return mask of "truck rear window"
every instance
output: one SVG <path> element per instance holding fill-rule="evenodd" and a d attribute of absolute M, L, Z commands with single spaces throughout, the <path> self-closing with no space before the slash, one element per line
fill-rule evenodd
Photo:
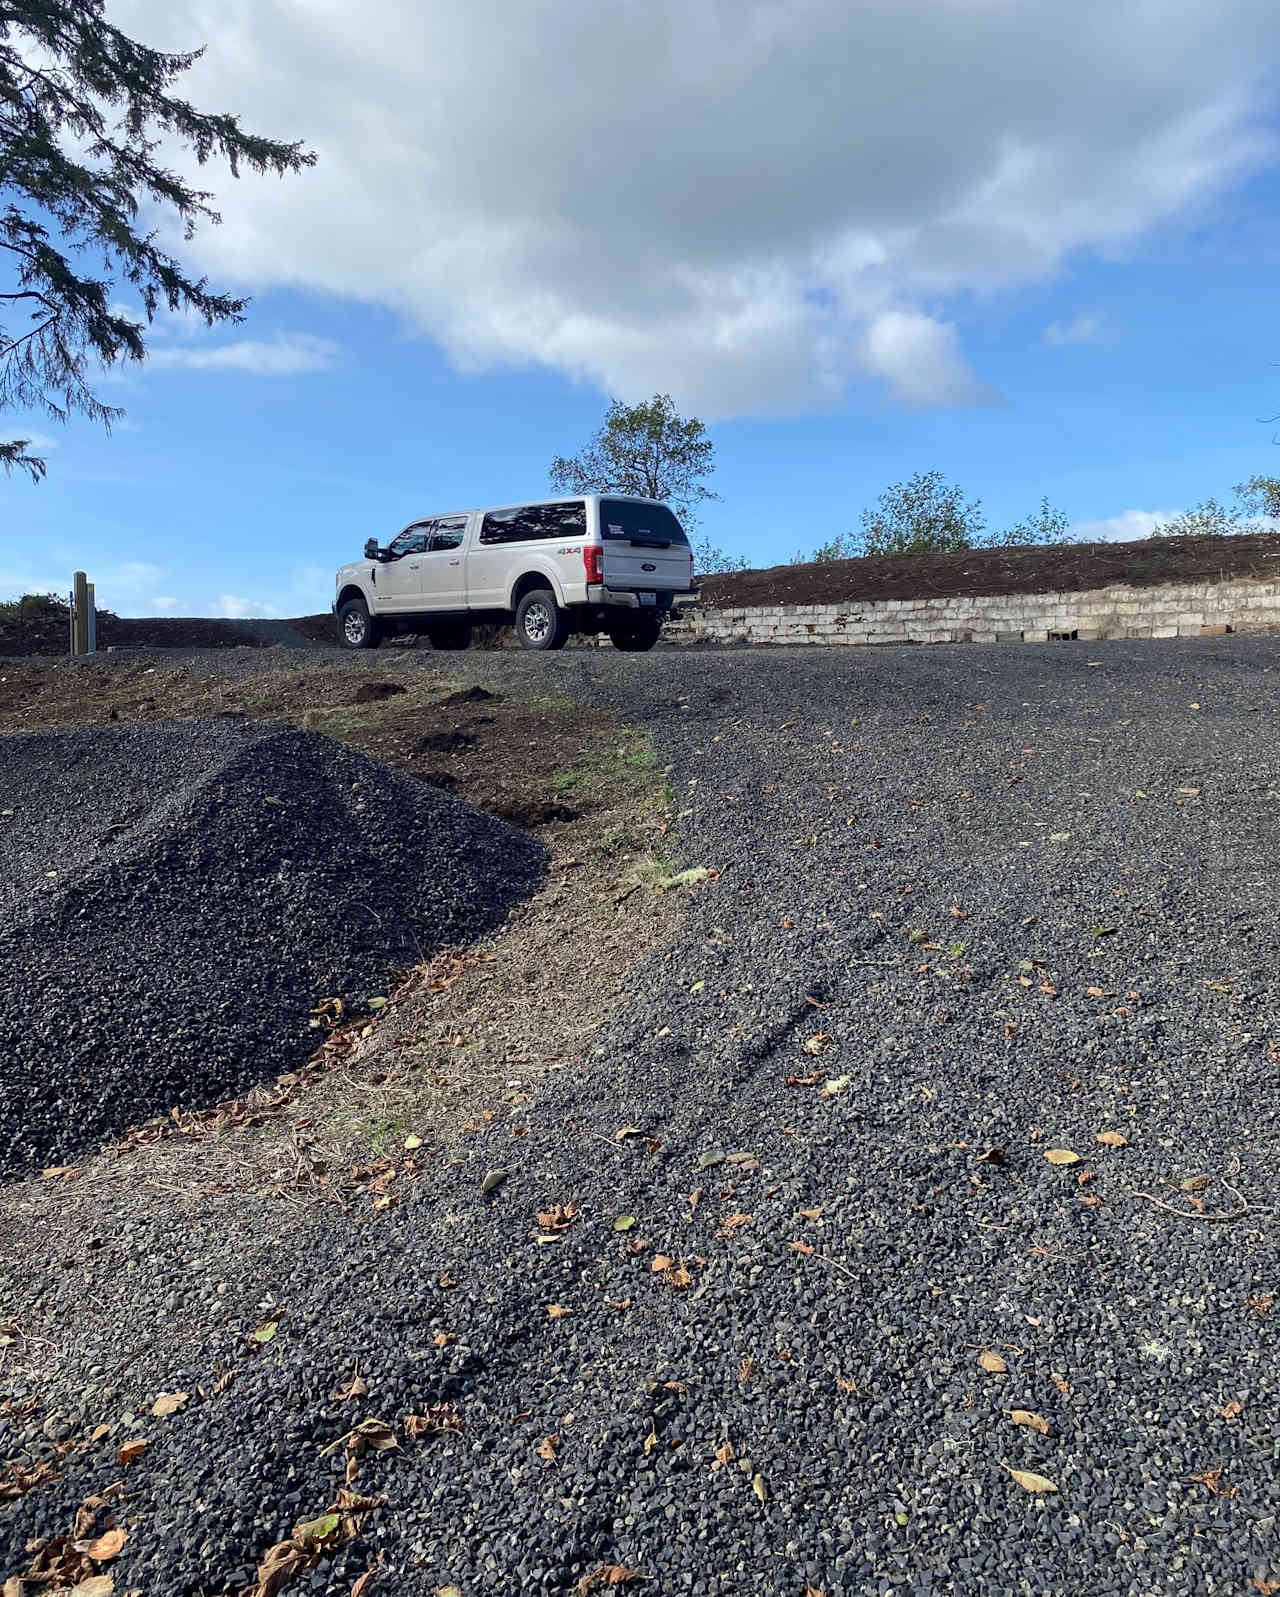
<path fill-rule="evenodd" d="M 600 530 L 603 539 L 649 539 L 687 546 L 687 537 L 675 515 L 664 505 L 613 499 L 602 499 L 599 504 Z"/>

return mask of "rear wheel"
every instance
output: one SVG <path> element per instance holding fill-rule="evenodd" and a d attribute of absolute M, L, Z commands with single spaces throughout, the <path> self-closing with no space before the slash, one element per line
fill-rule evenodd
<path fill-rule="evenodd" d="M 427 636 L 432 647 L 437 650 L 463 650 L 469 648 L 472 640 L 472 628 L 469 621 L 456 619 L 445 619 L 428 623 L 426 630 Z"/>
<path fill-rule="evenodd" d="M 646 615 L 631 617 L 611 623 L 609 627 L 609 636 L 615 648 L 624 652 L 647 652 L 655 646 L 660 637 L 662 622 L 660 616 Z"/>
<path fill-rule="evenodd" d="M 356 597 L 346 602 L 340 609 L 337 618 L 339 644 L 348 649 L 369 649 L 378 647 L 381 641 L 381 627 L 377 619 L 371 616 L 363 599 Z"/>
<path fill-rule="evenodd" d="M 559 606 L 552 591 L 544 588 L 536 588 L 525 594 L 518 603 L 515 615 L 515 627 L 519 643 L 523 649 L 540 651 L 562 649 L 569 635 L 568 615 Z"/>

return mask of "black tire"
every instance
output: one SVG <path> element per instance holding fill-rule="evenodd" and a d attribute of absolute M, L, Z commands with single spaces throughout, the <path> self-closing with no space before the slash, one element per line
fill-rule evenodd
<path fill-rule="evenodd" d="M 553 592 L 546 588 L 535 588 L 526 593 L 518 603 L 515 614 L 515 628 L 521 649 L 539 651 L 563 649 L 569 635 L 569 622 L 567 614 L 557 603 Z"/>
<path fill-rule="evenodd" d="M 338 639 L 340 646 L 350 649 L 376 649 L 382 641 L 382 628 L 377 618 L 371 616 L 363 599 L 357 596 L 343 604 L 338 613 L 337 620 Z"/>
<path fill-rule="evenodd" d="M 456 619 L 449 619 L 428 623 L 426 629 L 426 634 L 433 649 L 442 651 L 453 650 L 464 650 L 470 647 L 472 640 L 472 628 L 469 621 Z"/>
<path fill-rule="evenodd" d="M 662 621 L 659 616 L 646 614 L 612 623 L 609 628 L 609 635 L 614 647 L 623 652 L 646 652 L 652 649 L 660 639 Z"/>

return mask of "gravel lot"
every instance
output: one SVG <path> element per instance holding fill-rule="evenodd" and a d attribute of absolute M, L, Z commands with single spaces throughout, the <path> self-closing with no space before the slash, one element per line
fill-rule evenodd
<path fill-rule="evenodd" d="M 138 1320 L 128 1328 L 65 1323 L 63 1286 L 28 1282 L 11 1256 L 4 1290 L 29 1359 L 39 1414 L 0 1420 L 0 1452 L 31 1464 L 64 1438 L 110 1430 L 5 1509 L 6 1575 L 25 1568 L 27 1538 L 66 1533 L 78 1503 L 124 1474 L 127 1542 L 114 1567 L 115 1589 L 208 1596 L 260 1590 L 257 1561 L 338 1499 L 354 1425 L 386 1421 L 400 1445 L 353 1458 L 352 1487 L 382 1499 L 357 1537 L 296 1568 L 298 1590 L 344 1593 L 375 1567 L 374 1592 L 572 1592 L 632 1570 L 660 1593 L 1236 1594 L 1280 1590 L 1274 1483 L 1280 1458 L 1277 1074 L 1280 639 L 1001 648 L 685 652 L 449 657 L 449 673 L 515 692 L 537 683 L 644 723 L 671 762 L 681 863 L 713 872 L 691 883 L 687 936 L 634 974 L 634 994 L 588 1054 L 370 1225 L 323 1216 L 266 1271 L 246 1239 L 189 1244 L 171 1207 L 65 1262 L 67 1272 L 134 1271 Z M 173 1315 L 209 1324 L 205 1363 L 179 1368 L 131 1350 Z M 148 1412 L 160 1391 L 190 1394 L 167 1419 Z M 150 1445 L 122 1472 L 115 1451 L 128 1436 Z M 413 1437 L 404 1417 L 434 1415 L 435 1434 Z M 209 670 L 263 669 L 228 655 Z"/>
<path fill-rule="evenodd" d="M 302 1063 L 317 1045 L 310 1011 L 325 998 L 359 1006 L 386 994 L 389 968 L 493 930 L 542 876 L 542 849 L 520 831 L 312 732 L 227 718 L 8 738 L 0 774 L 0 867 L 11 890 L 0 917 L 0 990 L 20 998 L 0 1012 L 0 1172 L 12 1175 L 69 1160 L 105 1135 L 177 1106 L 212 1103 Z"/>

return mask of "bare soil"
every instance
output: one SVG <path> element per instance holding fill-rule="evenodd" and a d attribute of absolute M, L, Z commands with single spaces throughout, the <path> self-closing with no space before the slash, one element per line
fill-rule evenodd
<path fill-rule="evenodd" d="M 1028 548 L 984 549 L 945 554 L 874 557 L 767 568 L 702 579 L 702 604 L 716 608 L 793 604 L 825 604 L 896 599 L 941 598 L 1047 592 L 1074 592 L 1125 583 L 1136 587 L 1244 579 L 1274 580 L 1280 572 L 1280 533 L 1242 536 L 1159 539 Z"/>

